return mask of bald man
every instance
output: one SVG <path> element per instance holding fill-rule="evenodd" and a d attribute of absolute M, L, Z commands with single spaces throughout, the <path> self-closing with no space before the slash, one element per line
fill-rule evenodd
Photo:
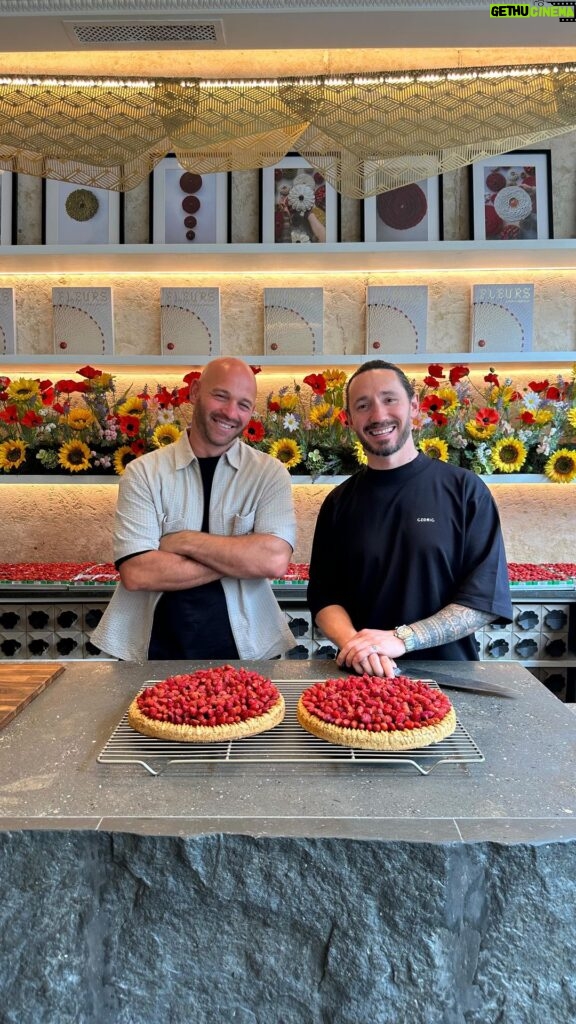
<path fill-rule="evenodd" d="M 177 442 L 131 461 L 121 477 L 114 529 L 114 555 L 121 579 L 109 605 L 91 639 L 102 651 L 124 660 L 170 659 L 219 660 L 272 658 L 295 645 L 269 581 L 285 574 L 294 547 L 296 527 L 289 473 L 279 461 L 239 440 L 255 409 L 256 387 L 253 370 L 240 359 L 223 357 L 210 362 L 189 389 L 193 410 L 191 426 Z"/>

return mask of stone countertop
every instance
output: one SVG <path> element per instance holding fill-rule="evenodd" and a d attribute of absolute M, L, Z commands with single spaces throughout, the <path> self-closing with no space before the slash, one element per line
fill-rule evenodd
<path fill-rule="evenodd" d="M 433 679 L 435 668 L 460 679 L 506 686 L 517 694 L 512 699 L 448 690 L 460 721 L 485 756 L 483 763 L 437 765 L 429 775 L 421 775 L 412 764 L 279 764 L 171 766 L 155 777 L 138 764 L 101 764 L 96 760 L 135 694 L 148 681 L 196 668 L 198 663 L 156 662 L 141 665 L 113 662 L 65 662 L 65 671 L 0 733 L 0 827 L 3 831 L 25 829 L 82 829 L 164 835 L 195 835 L 213 832 L 261 836 L 330 837 L 438 842 L 453 841 L 542 842 L 576 838 L 576 717 L 520 664 L 502 663 L 406 662 L 405 672 Z M 310 680 L 335 674 L 333 662 L 274 662 L 245 664 L 276 679 Z"/>

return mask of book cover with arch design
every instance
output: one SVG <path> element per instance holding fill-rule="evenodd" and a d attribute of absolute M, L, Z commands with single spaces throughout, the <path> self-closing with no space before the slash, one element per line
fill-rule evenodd
<path fill-rule="evenodd" d="M 397 286 L 368 286 L 366 292 L 367 311 L 366 316 L 366 353 L 375 356 L 391 354 L 412 354 L 426 351 L 428 306 L 428 285 L 399 285 Z"/>
<path fill-rule="evenodd" d="M 15 309 L 14 289 L 10 287 L 0 287 L 0 354 L 5 355 L 14 354 L 16 350 Z"/>
<path fill-rule="evenodd" d="M 475 352 L 497 353 L 524 352 L 532 350 L 534 287 L 532 283 L 521 283 L 507 284 L 498 283 L 472 285 L 471 349 Z"/>
<path fill-rule="evenodd" d="M 52 289 L 53 323 L 53 341 L 55 354 L 67 357 L 71 355 L 94 356 L 114 354 L 114 335 L 112 289 L 108 287 L 62 287 Z"/>
<path fill-rule="evenodd" d="M 314 355 L 323 353 L 323 288 L 264 288 L 264 313 L 265 353 L 273 355 Z"/>
<path fill-rule="evenodd" d="M 160 323 L 161 327 L 161 354 L 185 354 L 217 356 L 220 354 L 220 291 L 219 287 L 193 288 L 173 288 L 167 287 L 161 289 Z"/>

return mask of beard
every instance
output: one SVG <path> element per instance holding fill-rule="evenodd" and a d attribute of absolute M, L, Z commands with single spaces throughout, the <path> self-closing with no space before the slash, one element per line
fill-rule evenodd
<path fill-rule="evenodd" d="M 362 446 L 366 452 L 375 456 L 384 458 L 393 455 L 403 447 L 411 434 L 412 428 L 411 420 L 407 420 L 397 436 L 396 441 L 389 441 L 384 438 L 378 442 L 378 447 L 373 446 L 363 435 L 360 439 Z"/>

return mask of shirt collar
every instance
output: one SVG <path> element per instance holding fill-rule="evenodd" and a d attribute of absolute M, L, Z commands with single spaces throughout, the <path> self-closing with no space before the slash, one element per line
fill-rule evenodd
<path fill-rule="evenodd" d="M 180 437 L 174 446 L 175 468 L 180 469 L 184 468 L 198 459 L 191 447 L 188 436 L 187 431 L 183 431 Z M 243 442 L 237 437 L 232 445 L 224 454 L 228 461 L 234 468 L 239 469 L 241 458 L 241 451 L 240 446 Z"/>

